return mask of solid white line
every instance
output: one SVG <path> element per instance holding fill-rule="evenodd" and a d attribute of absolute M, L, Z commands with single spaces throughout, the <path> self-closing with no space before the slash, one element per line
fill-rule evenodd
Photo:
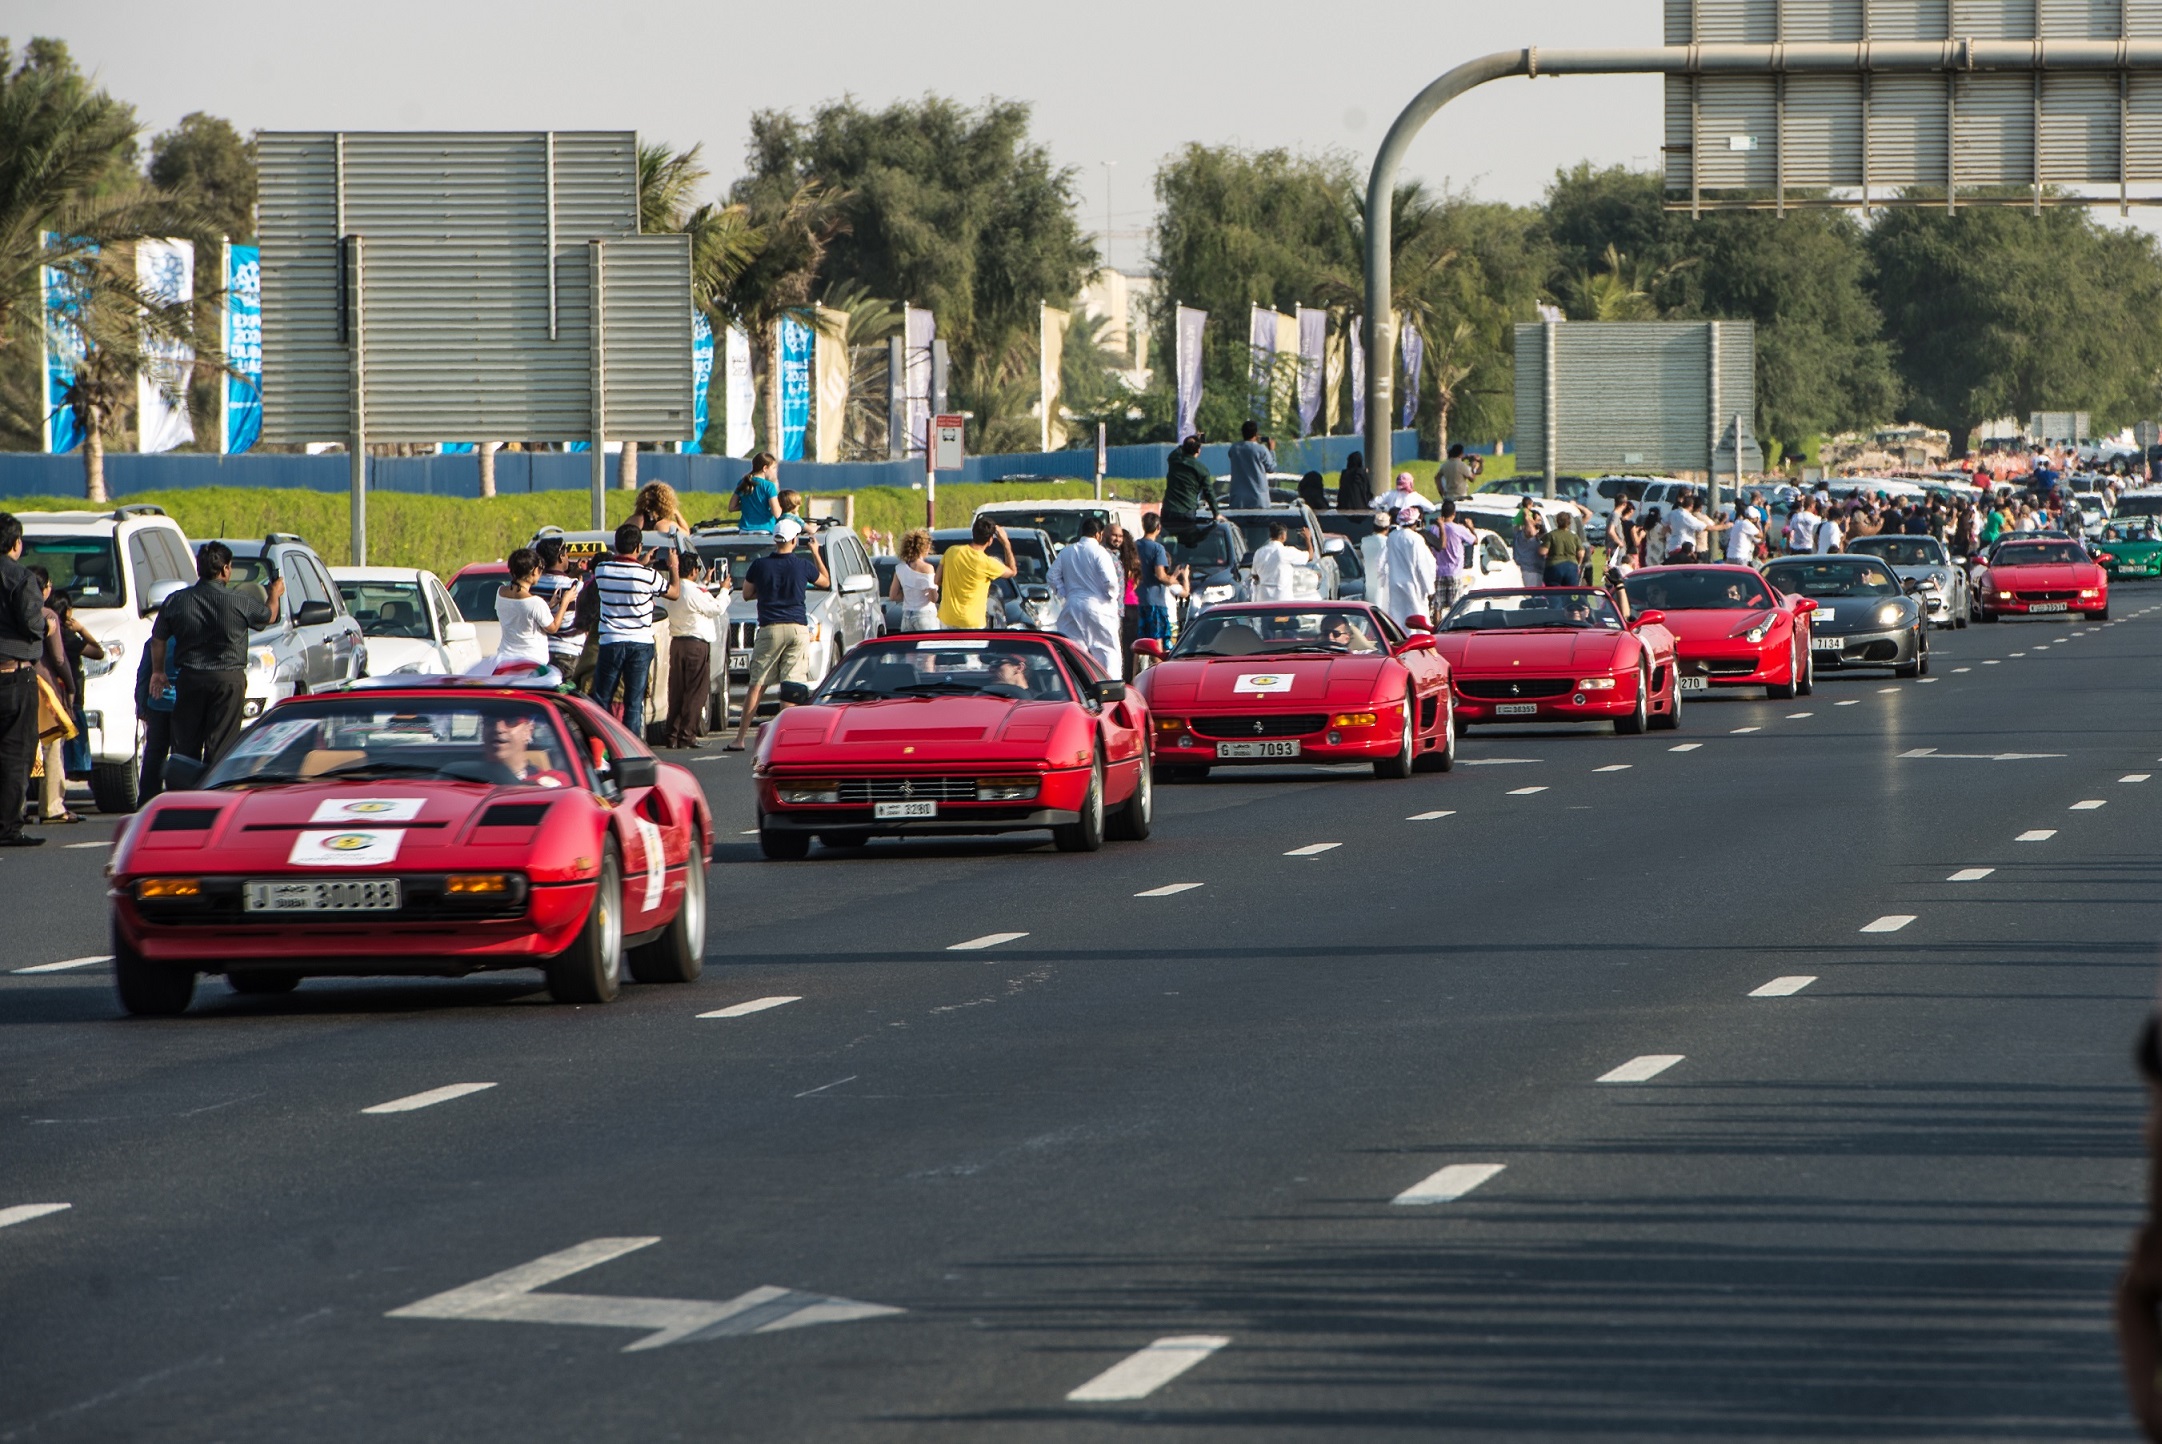
<path fill-rule="evenodd" d="M 975 950 L 985 949 L 1029 936 L 1028 932 L 1000 932 L 979 937 L 949 946 L 946 950 L 952 951 Z"/>
<path fill-rule="evenodd" d="M 802 1000 L 800 995 L 777 996 L 760 998 L 696 1015 L 700 1019 L 741 1017 Z"/>
<path fill-rule="evenodd" d="M 1171 896 L 1202 887 L 1203 883 L 1174 883 L 1133 894 L 1138 898 L 1151 898 Z"/>
<path fill-rule="evenodd" d="M 850 1075 L 844 1078 L 794 1095 L 798 1099 L 815 1095 L 857 1080 L 860 1075 Z"/>
<path fill-rule="evenodd" d="M 2031 829 L 2021 833 L 2015 838 L 2015 842 L 2038 842 L 2052 839 L 2056 834 L 2056 829 Z"/>
<path fill-rule="evenodd" d="M 1436 810 L 1410 816 L 1405 820 L 1416 821 L 1423 821 L 1438 820 L 1455 814 L 1453 810 Z"/>
<path fill-rule="evenodd" d="M 1610 764 L 1593 769 L 1597 773 L 1610 773 L 1631 769 L 1634 764 Z"/>
<path fill-rule="evenodd" d="M 1888 933 L 1900 931 L 1915 920 L 1915 915 L 1885 915 L 1863 926 L 1859 931 L 1865 933 Z"/>
<path fill-rule="evenodd" d="M 12 1206 L 0 1209 L 0 1228 L 24 1222 L 72 1208 L 70 1203 L 45 1203 Z"/>
<path fill-rule="evenodd" d="M 1814 715 L 1812 711 L 1804 711 L 1786 715 L 1789 720 L 1794 720 L 1808 718 Z"/>
<path fill-rule="evenodd" d="M 2121 783 L 2142 783 L 2150 779 L 2151 774 L 2143 773 L 2124 774 L 2117 780 Z"/>
<path fill-rule="evenodd" d="M 1158 1339 L 1065 1395 L 1069 1402 L 1118 1402 L 1144 1398 L 1197 1365 L 1231 1341 L 1227 1336 L 1174 1336 Z"/>
<path fill-rule="evenodd" d="M 1522 796 L 1535 794 L 1548 790 L 1546 786 L 1529 786 L 1510 790 L 1507 795 L 1516 796 Z"/>
<path fill-rule="evenodd" d="M 65 850 L 84 850 L 98 848 L 106 848 L 111 846 L 111 840 L 103 840 L 63 845 Z"/>
<path fill-rule="evenodd" d="M 490 1089 L 497 1086 L 493 1081 L 448 1085 L 365 1108 L 360 1112 L 373 1115 L 400 1113 L 420 1109 Z"/>
<path fill-rule="evenodd" d="M 1818 980 L 1815 975 L 1788 975 L 1775 978 L 1750 992 L 1747 996 L 1763 998 L 1793 996 Z"/>
<path fill-rule="evenodd" d="M 1757 726 L 1749 726 L 1732 729 L 1730 735 L 1738 735 L 1754 733 L 1762 729 Z"/>
<path fill-rule="evenodd" d="M 1340 843 L 1330 842 L 1311 844 L 1288 851 L 1282 855 L 1296 857 L 1314 856 L 1339 847 Z"/>
<path fill-rule="evenodd" d="M 1671 746 L 1668 750 L 1672 752 L 1688 752 L 1701 749 L 1703 743 L 1692 742 Z"/>
<path fill-rule="evenodd" d="M 2071 804 L 2068 810 L 2081 810 L 2085 811 L 2098 810 L 2107 804 L 2105 799 L 2088 799 Z"/>
<path fill-rule="evenodd" d="M 1468 766 L 1491 766 L 1536 764 L 1543 763 L 1544 759 L 1528 758 L 1470 758 L 1461 760 L 1459 765 Z"/>
<path fill-rule="evenodd" d="M 1596 1081 L 1602 1083 L 1631 1083 L 1649 1080 L 1684 1060 L 1685 1055 L 1641 1055 L 1601 1075 Z"/>
<path fill-rule="evenodd" d="M 1971 867 L 1958 870 L 1947 878 L 1947 882 L 1969 882 L 1981 880 L 1989 876 L 1996 870 L 1992 867 Z"/>
<path fill-rule="evenodd" d="M 76 968 L 112 962 L 111 955 L 91 955 L 24 967 L 12 970 L 15 974 L 35 974 L 59 972 Z"/>
<path fill-rule="evenodd" d="M 1413 1206 L 1452 1202 L 1460 1199 L 1503 1171 L 1506 1165 L 1495 1163 L 1481 1164 L 1452 1164 L 1442 1168 L 1398 1195 L 1391 1202 L 1396 1205 Z"/>

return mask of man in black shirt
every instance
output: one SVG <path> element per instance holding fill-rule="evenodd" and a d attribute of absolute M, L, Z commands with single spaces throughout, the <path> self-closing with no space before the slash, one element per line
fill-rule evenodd
<path fill-rule="evenodd" d="M 26 798 L 39 735 L 39 693 L 36 683 L 36 664 L 45 647 L 46 621 L 39 582 L 19 563 L 23 532 L 18 518 L 0 511 L 0 847 L 40 846 L 45 839 L 23 832 Z"/>
<path fill-rule="evenodd" d="M 244 708 L 247 643 L 250 630 L 267 627 L 280 612 L 283 578 L 272 572 L 264 602 L 229 589 L 233 556 L 224 544 L 212 541 L 198 550 L 198 583 L 166 600 L 149 642 L 153 658 L 150 691 L 164 690 L 163 649 L 168 636 L 175 642 L 175 659 L 180 671 L 172 720 L 171 754 L 214 764 L 238 734 Z"/>

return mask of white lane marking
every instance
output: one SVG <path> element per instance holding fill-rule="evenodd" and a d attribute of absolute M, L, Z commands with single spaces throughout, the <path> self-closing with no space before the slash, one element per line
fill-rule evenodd
<path fill-rule="evenodd" d="M 1948 876 L 1947 882 L 1968 882 L 1979 881 L 1993 874 L 1994 867 L 1970 867 L 1961 869 Z"/>
<path fill-rule="evenodd" d="M 2015 658 L 2023 657 L 2027 654 L 2024 652 L 2013 652 L 2008 654 L 2008 657 Z"/>
<path fill-rule="evenodd" d="M 1002 932 L 986 935 L 949 946 L 946 950 L 953 951 L 980 950 L 989 948 L 1030 936 L 1025 930 L 1014 932 Z"/>
<path fill-rule="evenodd" d="M 718 754 L 713 754 L 688 759 L 693 763 L 705 763 L 716 762 L 724 760 L 723 756 Z"/>
<path fill-rule="evenodd" d="M 1461 759 L 1459 765 L 1468 766 L 1491 766 L 1541 764 L 1545 759 L 1508 757 L 1510 758 L 1473 758 Z"/>
<path fill-rule="evenodd" d="M 1596 1081 L 1602 1083 L 1631 1083 L 1649 1080 L 1684 1060 L 1685 1055 L 1641 1055 L 1601 1075 Z"/>
<path fill-rule="evenodd" d="M 1900 689 L 1896 687 L 1887 687 L 1878 689 L 1878 695 L 1896 694 Z"/>
<path fill-rule="evenodd" d="M 1749 726 L 1732 729 L 1730 735 L 1738 735 L 1754 733 L 1762 729 L 1757 726 Z"/>
<path fill-rule="evenodd" d="M 1863 926 L 1859 931 L 1865 933 L 1888 933 L 1900 931 L 1917 919 L 1915 915 L 1884 915 Z"/>
<path fill-rule="evenodd" d="M 24 967 L 11 970 L 17 974 L 37 974 L 58 972 L 83 967 L 112 962 L 112 955 L 91 955 Z"/>
<path fill-rule="evenodd" d="M 2151 774 L 2143 773 L 2133 773 L 2122 776 L 2117 780 L 2121 783 L 2142 783 L 2150 779 Z"/>
<path fill-rule="evenodd" d="M 1541 785 L 1511 789 L 1507 795 L 1516 796 L 1522 796 L 1536 794 L 1549 789 L 1545 786 Z"/>
<path fill-rule="evenodd" d="M 1480 1164 L 1452 1164 L 1442 1168 L 1396 1196 L 1391 1202 L 1396 1205 L 1415 1206 L 1451 1202 L 1458 1200 L 1502 1172 L 1506 1165 L 1497 1163 Z"/>
<path fill-rule="evenodd" d="M 1954 667 L 1952 670 L 1954 674 L 1967 673 L 1972 671 L 1971 667 Z"/>
<path fill-rule="evenodd" d="M 1330 842 L 1311 844 L 1288 851 L 1283 855 L 1293 857 L 1302 857 L 1313 856 L 1341 847 L 1341 843 Z"/>
<path fill-rule="evenodd" d="M 494 1088 L 495 1082 L 476 1082 L 448 1085 L 365 1108 L 361 1112 L 368 1115 L 395 1114 L 424 1108 Z"/>
<path fill-rule="evenodd" d="M 2015 838 L 2015 842 L 2038 842 L 2048 840 L 2056 835 L 2056 829 L 2031 829 L 2021 833 Z"/>
<path fill-rule="evenodd" d="M 758 1333 L 901 1313 L 898 1308 L 767 1286 L 757 1287 L 728 1301 L 610 1296 L 534 1292 L 544 1286 L 661 1241 L 658 1237 L 599 1238 L 393 1310 L 386 1317 L 449 1320 L 522 1322 L 640 1329 L 651 1331 L 623 1351 L 640 1351 L 686 1340 Z"/>
<path fill-rule="evenodd" d="M 752 1000 L 696 1015 L 699 1019 L 728 1018 L 745 1016 L 802 1000 L 800 995 L 775 995 Z"/>
<path fill-rule="evenodd" d="M 793 1096 L 798 1099 L 815 1095 L 857 1080 L 861 1075 L 849 1075 L 846 1077 L 799 1093 Z"/>
<path fill-rule="evenodd" d="M 1610 764 L 1593 769 L 1597 773 L 1611 773 L 1631 769 L 1634 764 Z"/>
<path fill-rule="evenodd" d="M 1926 677 L 1918 679 L 1916 685 L 1925 685 L 1937 682 L 1939 679 L 1935 677 Z"/>
<path fill-rule="evenodd" d="M 1405 820 L 1416 821 L 1423 821 L 1438 820 L 1455 814 L 1453 810 L 1434 810 L 1410 816 Z"/>
<path fill-rule="evenodd" d="M 1981 665 L 2000 665 L 1999 659 L 1984 659 Z"/>
<path fill-rule="evenodd" d="M 1787 975 L 1775 978 L 1750 992 L 1747 996 L 1762 998 L 1793 996 L 1817 981 L 1816 975 Z"/>
<path fill-rule="evenodd" d="M 1814 714 L 1810 711 L 1804 711 L 1786 715 L 1789 720 L 1797 720 L 1812 717 Z"/>
<path fill-rule="evenodd" d="M 111 840 L 105 840 L 68 844 L 64 845 L 64 850 L 83 850 L 111 847 Z"/>
<path fill-rule="evenodd" d="M 0 1209 L 0 1229 L 69 1209 L 73 1206 L 68 1203 L 23 1204 Z"/>
<path fill-rule="evenodd" d="M 1671 746 L 1668 750 L 1672 752 L 1688 752 L 1700 749 L 1704 744 L 1692 742 Z"/>
<path fill-rule="evenodd" d="M 2105 799 L 2088 799 L 2071 804 L 2068 810 L 2080 810 L 2085 811 L 2098 810 L 2107 804 Z"/>
<path fill-rule="evenodd" d="M 755 836 L 759 834 L 760 829 L 755 828 L 742 830 L 738 835 L 749 836 Z"/>
<path fill-rule="evenodd" d="M 1904 751 L 1896 756 L 1900 759 L 1911 759 L 1929 756 L 1937 753 L 1938 749 L 1934 748 L 1915 748 Z"/>
<path fill-rule="evenodd" d="M 1166 897 L 1200 888 L 1205 885 L 1197 882 L 1169 884 L 1134 894 L 1136 898 L 1149 898 Z"/>
<path fill-rule="evenodd" d="M 1859 699 L 1845 699 L 1834 702 L 1834 706 L 1841 706 L 1859 705 Z"/>
<path fill-rule="evenodd" d="M 1160 1338 L 1066 1394 L 1068 1402 L 1120 1402 L 1144 1398 L 1189 1370 L 1232 1341 L 1226 1336 L 1189 1335 Z"/>

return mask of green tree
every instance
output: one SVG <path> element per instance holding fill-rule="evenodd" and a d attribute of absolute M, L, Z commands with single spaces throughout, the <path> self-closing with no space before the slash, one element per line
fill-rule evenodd
<path fill-rule="evenodd" d="M 1934 208 L 1888 210 L 1869 233 L 1876 291 L 1916 420 L 1948 429 L 1955 455 L 1966 450 L 1973 427 L 1993 418 L 2045 409 L 2090 410 L 2100 431 L 2155 413 L 2162 368 L 2162 338 L 2153 321 L 2162 311 L 2162 252 L 2150 234 L 2103 229 L 2083 208 L 2051 207 L 2037 216 L 2015 208 L 1969 207 L 1950 214 Z"/>
<path fill-rule="evenodd" d="M 254 138 L 243 138 L 227 120 L 197 111 L 184 117 L 174 129 L 159 135 L 152 141 L 148 176 L 154 187 L 189 199 L 220 234 L 236 242 L 252 242 L 256 229 L 255 211 L 259 184 L 258 147 Z"/>

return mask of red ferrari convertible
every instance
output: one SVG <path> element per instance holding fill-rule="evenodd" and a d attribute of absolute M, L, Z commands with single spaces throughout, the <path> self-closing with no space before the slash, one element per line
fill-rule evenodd
<path fill-rule="evenodd" d="M 1974 584 L 1973 593 L 1981 622 L 1996 622 L 2002 615 L 2082 613 L 2095 620 L 2108 619 L 2109 586 L 2107 573 L 2076 540 L 2005 540 L 1994 547 Z"/>
<path fill-rule="evenodd" d="M 1212 766 L 1322 762 L 1370 761 L 1378 777 L 1404 777 L 1416 770 L 1448 771 L 1455 763 L 1449 671 L 1427 632 L 1406 633 L 1385 615 L 1361 602 L 1334 603 L 1234 603 L 1214 607 L 1189 625 L 1173 653 L 1142 673 L 1136 684 L 1154 715 L 1157 764 L 1170 778 L 1204 778 Z M 1144 655 L 1164 657 L 1160 643 L 1145 641 L 1136 648 Z"/>
<path fill-rule="evenodd" d="M 1622 585 L 1633 613 L 1661 612 L 1664 626 L 1675 638 L 1679 690 L 1700 693 L 1714 687 L 1764 686 L 1771 698 L 1788 699 L 1814 691 L 1810 617 L 1818 605 L 1808 598 L 1788 595 L 1769 586 L 1755 569 L 1739 565 L 1707 564 L 1646 568 L 1632 573 Z"/>
<path fill-rule="evenodd" d="M 1153 801 L 1146 704 L 1121 681 L 1108 679 L 1085 652 L 1061 636 L 998 631 L 909 634 L 870 640 L 853 649 L 807 705 L 789 708 L 762 730 L 754 765 L 761 848 L 769 859 L 802 859 L 814 837 L 831 848 L 862 848 L 875 835 L 973 834 L 1049 828 L 1060 851 L 1095 851 L 1107 837 L 1140 840 L 1151 830 Z"/>
<path fill-rule="evenodd" d="M 271 709 L 209 772 L 176 758 L 163 793 L 127 823 L 110 864 L 114 966 L 121 1003 L 131 1014 L 176 1015 L 189 1006 L 198 973 L 223 973 L 238 993 L 281 993 L 309 975 L 465 974 L 481 970 L 539 968 L 558 1001 L 599 1003 L 616 997 L 625 967 L 638 982 L 689 982 L 700 974 L 704 949 L 705 863 L 713 828 L 703 791 L 688 770 L 661 761 L 597 706 L 554 690 L 549 672 L 525 686 L 493 678 L 382 679 L 288 700 Z"/>
<path fill-rule="evenodd" d="M 1643 612 L 1626 624 L 1607 594 L 1592 587 L 1478 591 L 1460 600 L 1443 620 L 1435 641 L 1452 668 L 1459 730 L 1472 723 L 1577 723 L 1611 719 L 1617 732 L 1628 734 L 1678 727 L 1681 705 L 1674 639 L 1659 611 Z"/>

